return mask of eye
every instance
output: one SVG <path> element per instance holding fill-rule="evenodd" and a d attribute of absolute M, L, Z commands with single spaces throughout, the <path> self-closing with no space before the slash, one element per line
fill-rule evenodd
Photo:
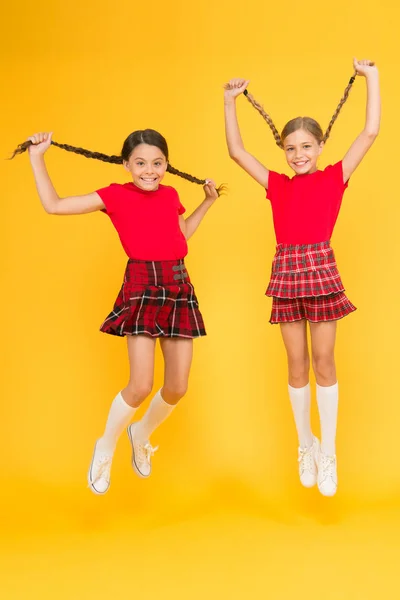
<path fill-rule="evenodd" d="M 144 162 L 142 161 L 138 161 L 136 164 L 139 166 L 143 166 L 144 164 Z"/>
<path fill-rule="evenodd" d="M 311 145 L 310 144 L 306 144 L 305 146 L 304 144 L 304 148 L 311 148 Z"/>
<path fill-rule="evenodd" d="M 287 152 L 291 151 L 294 149 L 291 147 L 289 147 L 285 150 L 287 150 Z"/>
<path fill-rule="evenodd" d="M 160 162 L 156 162 L 155 165 L 156 166 L 158 167 L 162 165 L 162 163 Z"/>

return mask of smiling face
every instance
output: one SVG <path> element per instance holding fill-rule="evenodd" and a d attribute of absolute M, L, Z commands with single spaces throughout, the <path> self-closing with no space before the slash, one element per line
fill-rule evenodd
<path fill-rule="evenodd" d="M 158 188 L 165 174 L 168 165 L 166 157 L 158 147 L 144 143 L 136 146 L 130 155 L 128 160 L 123 162 L 125 169 L 130 172 L 134 183 L 138 187 L 147 191 L 154 191 Z"/>
<path fill-rule="evenodd" d="M 324 143 L 319 141 L 308 131 L 304 129 L 299 129 L 287 135 L 283 141 L 283 147 L 288 165 L 299 175 L 310 174 L 317 170 L 317 161 L 323 149 Z"/>

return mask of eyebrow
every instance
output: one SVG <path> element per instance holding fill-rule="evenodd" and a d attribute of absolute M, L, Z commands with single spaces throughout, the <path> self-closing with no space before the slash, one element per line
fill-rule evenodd
<path fill-rule="evenodd" d="M 139 157 L 137 157 L 133 160 L 141 160 L 145 162 L 146 160 L 146 159 Z M 153 159 L 153 161 L 161 160 L 164 158 L 162 157 L 158 157 L 160 158 Z"/>
<path fill-rule="evenodd" d="M 305 142 L 301 142 L 299 145 L 309 144 L 313 143 L 310 141 L 303 141 Z M 294 144 L 287 144 L 285 145 L 286 149 L 288 147 L 292 147 L 296 145 Z"/>

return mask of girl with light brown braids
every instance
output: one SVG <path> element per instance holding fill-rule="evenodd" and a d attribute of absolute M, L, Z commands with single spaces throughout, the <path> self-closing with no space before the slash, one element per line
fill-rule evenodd
<path fill-rule="evenodd" d="M 378 71 L 373 61 L 353 59 L 354 73 L 325 133 L 314 119 L 307 117 L 298 117 L 288 122 L 280 135 L 271 118 L 247 90 L 249 81 L 244 79 L 232 79 L 224 86 L 226 137 L 230 157 L 264 188 L 271 203 L 277 246 L 272 266 L 271 278 L 266 294 L 274 299 L 270 323 L 279 323 L 288 358 L 289 393 L 299 440 L 299 473 L 301 483 L 306 487 L 317 485 L 324 496 L 333 496 L 337 490 L 336 434 L 338 402 L 338 387 L 334 356 L 337 320 L 353 312 L 355 308 L 345 294 L 330 241 L 349 179 L 365 156 L 379 132 L 380 120 L 380 96 Z M 367 85 L 367 106 L 365 126 L 341 161 L 322 170 L 318 169 L 317 162 L 342 107 L 346 101 L 356 75 L 365 77 Z M 240 132 L 236 112 L 236 98 L 242 93 L 268 123 L 276 143 L 284 152 L 288 165 L 295 172 L 292 178 L 269 170 L 245 149 Z M 307 337 L 307 321 L 310 329 L 312 362 L 317 384 L 317 401 L 320 417 L 322 438 L 320 443 L 310 429 L 310 391 L 309 376 L 310 360 Z"/>
<path fill-rule="evenodd" d="M 222 186 L 217 189 L 213 181 L 199 179 L 170 166 L 167 142 L 158 131 L 147 129 L 131 133 L 125 141 L 120 155 L 107 155 L 53 142 L 51 133 L 37 133 L 17 148 L 13 156 L 28 150 L 39 196 L 45 211 L 53 215 L 73 215 L 101 211 L 108 215 L 117 231 L 124 249 L 129 258 L 121 288 L 113 309 L 101 326 L 101 331 L 116 336 L 127 336 L 130 377 L 126 386 L 113 400 L 103 434 L 96 442 L 88 474 L 89 488 L 96 494 L 104 494 L 109 490 L 111 465 L 117 441 L 126 426 L 132 449 L 132 466 L 138 477 L 147 478 L 151 473 L 151 458 L 155 451 L 149 440 L 151 434 L 172 412 L 179 401 L 186 393 L 193 352 L 193 339 L 206 334 L 196 295 L 184 262 L 188 250 L 187 241 L 195 232 L 222 190 Z M 83 196 L 59 197 L 47 172 L 44 156 L 51 144 L 86 157 L 123 165 L 131 177 L 131 182 L 123 184 L 114 184 Z M 166 171 L 204 187 L 205 199 L 186 220 L 183 216 L 185 210 L 175 189 L 161 184 Z M 165 365 L 163 386 L 154 396 L 142 420 L 129 424 L 140 405 L 152 391 L 156 339 L 159 338 Z"/>

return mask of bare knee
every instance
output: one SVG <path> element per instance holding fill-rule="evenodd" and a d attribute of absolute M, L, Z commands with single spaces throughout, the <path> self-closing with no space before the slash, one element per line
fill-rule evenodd
<path fill-rule="evenodd" d="M 165 384 L 162 389 L 162 396 L 165 402 L 172 405 L 177 404 L 182 397 L 186 394 L 188 385 L 186 381 L 177 381 L 171 383 Z"/>
<path fill-rule="evenodd" d="M 336 382 L 336 371 L 334 358 L 333 354 L 318 354 L 313 356 L 313 369 L 318 383 L 322 385 L 330 385 Z"/>
<path fill-rule="evenodd" d="M 303 387 L 308 383 L 309 377 L 310 361 L 308 356 L 302 356 L 304 357 L 291 358 L 288 363 L 289 369 L 289 383 L 294 387 Z"/>
<path fill-rule="evenodd" d="M 126 402 L 131 406 L 137 408 L 150 394 L 152 390 L 153 386 L 153 380 L 144 381 L 146 380 L 138 382 L 129 382 L 125 389 L 122 392 L 123 397 Z"/>

